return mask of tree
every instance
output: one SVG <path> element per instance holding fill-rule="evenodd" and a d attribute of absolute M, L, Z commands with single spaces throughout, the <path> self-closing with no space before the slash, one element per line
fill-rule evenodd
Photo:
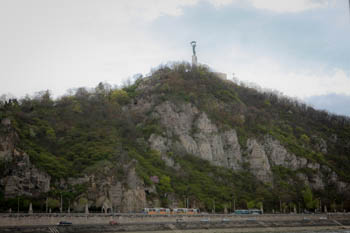
<path fill-rule="evenodd" d="M 48 207 L 52 209 L 59 208 L 60 204 L 60 201 L 56 199 L 49 198 L 48 201 Z"/>
<path fill-rule="evenodd" d="M 107 83 L 103 83 L 101 81 L 95 89 L 96 94 L 99 96 L 103 97 L 108 96 L 106 95 L 110 92 L 111 88 L 111 85 Z"/>
<path fill-rule="evenodd" d="M 310 143 L 310 138 L 305 134 L 303 134 L 303 136 L 302 134 L 300 138 L 304 144 L 307 145 Z"/>
<path fill-rule="evenodd" d="M 247 205 L 248 209 L 252 209 L 255 208 L 256 204 L 254 200 L 247 202 Z"/>
<path fill-rule="evenodd" d="M 302 192 L 305 205 L 307 209 L 310 209 L 317 208 L 318 204 L 318 200 L 317 199 L 315 200 L 313 199 L 313 195 L 311 190 L 310 187 L 306 187 L 304 191 Z"/>
<path fill-rule="evenodd" d="M 171 180 L 169 176 L 163 175 L 165 176 L 161 176 L 159 183 L 157 187 L 157 191 L 165 198 L 167 197 L 168 193 L 174 192 L 173 191 L 173 190 L 171 186 Z"/>
<path fill-rule="evenodd" d="M 40 105 L 44 107 L 48 108 L 52 106 L 54 102 L 51 97 L 52 95 L 50 91 L 48 90 L 44 91 L 41 91 L 36 93 L 36 95 L 34 99 L 38 101 L 39 103 L 40 101 Z"/>
<path fill-rule="evenodd" d="M 121 105 L 123 105 L 129 103 L 130 99 L 127 92 L 123 90 L 119 90 L 117 89 L 113 91 L 112 90 L 111 97 L 112 101 L 116 101 L 117 102 Z"/>

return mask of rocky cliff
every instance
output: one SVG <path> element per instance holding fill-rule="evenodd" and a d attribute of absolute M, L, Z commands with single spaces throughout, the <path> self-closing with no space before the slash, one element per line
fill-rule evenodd
<path fill-rule="evenodd" d="M 82 177 L 62 179 L 53 184 L 61 190 L 68 190 L 73 191 L 71 187 L 79 185 L 83 186 L 86 191 L 76 197 L 72 201 L 72 210 L 79 211 L 85 211 L 85 204 L 92 208 L 99 209 L 103 212 L 137 212 L 146 206 L 146 200 L 143 181 L 137 175 L 135 171 L 135 161 L 130 164 L 125 164 L 122 168 L 127 175 L 122 177 L 116 177 L 116 171 L 111 168 L 111 164 L 107 163 L 103 163 L 96 167 L 91 171 L 86 171 Z M 46 195 L 52 190 L 51 181 L 51 176 L 42 169 L 37 168 L 30 160 L 29 156 L 18 148 L 17 144 L 19 140 L 19 136 L 14 129 L 10 119 L 6 118 L 1 121 L 0 146 L 0 151 L 1 173 L 0 183 L 5 198 L 11 198 L 20 196 L 24 196 L 36 198 L 42 195 Z"/>
<path fill-rule="evenodd" d="M 231 129 L 225 132 L 219 132 L 217 126 L 210 121 L 205 113 L 201 112 L 195 107 L 190 104 L 185 104 L 178 106 L 169 102 L 165 102 L 155 108 L 153 116 L 158 119 L 166 130 L 163 135 L 158 135 L 152 134 L 149 140 L 151 147 L 161 152 L 162 156 L 165 157 L 167 152 L 173 150 L 184 151 L 189 154 L 192 154 L 209 161 L 215 165 L 230 168 L 236 170 L 241 168 L 242 158 L 241 151 L 235 130 Z M 174 137 L 178 140 L 173 140 Z"/>
<path fill-rule="evenodd" d="M 176 150 L 195 155 L 202 159 L 210 161 L 213 165 L 226 167 L 237 171 L 244 168 L 242 168 L 243 163 L 248 164 L 249 170 L 260 180 L 265 183 L 271 183 L 273 186 L 273 173 L 271 168 L 274 166 L 281 166 L 290 169 L 306 183 L 315 189 L 324 189 L 326 183 L 333 182 L 339 191 L 349 190 L 349 184 L 342 182 L 338 179 L 337 174 L 328 167 L 302 157 L 298 157 L 286 149 L 280 142 L 269 135 L 265 135 L 262 139 L 252 138 L 248 139 L 244 148 L 240 146 L 235 129 L 230 129 L 226 131 L 220 132 L 217 127 L 208 117 L 205 112 L 200 112 L 196 107 L 189 104 L 182 104 L 179 106 L 169 102 L 165 102 L 155 108 L 153 116 L 159 119 L 166 131 L 161 135 L 152 134 L 149 139 L 151 147 L 161 153 L 164 160 L 169 166 L 176 166 L 172 160 L 167 156 L 167 152 Z M 303 168 L 311 169 L 313 175 L 309 176 L 304 174 Z M 322 145 L 322 151 L 326 151 L 327 147 L 324 142 Z M 322 170 L 330 172 L 329 176 L 325 176 Z"/>
<path fill-rule="evenodd" d="M 111 170 L 110 165 L 106 164 L 103 164 L 103 171 L 97 169 L 91 173 L 89 171 L 84 177 L 67 179 L 69 180 L 63 183 L 63 186 L 85 185 L 87 191 L 76 197 L 72 207 L 76 211 L 85 211 L 85 207 L 86 203 L 90 208 L 101 210 L 99 211 L 107 213 L 116 212 L 138 212 L 147 205 L 143 181 L 136 175 L 135 168 L 132 164 L 125 166 L 126 177 L 116 177 L 115 172 Z"/>
<path fill-rule="evenodd" d="M 12 125 L 10 119 L 6 118 L 1 121 L 0 146 L 1 177 L 0 184 L 3 188 L 5 197 L 11 197 L 23 195 L 32 196 L 37 196 L 50 190 L 50 176 L 44 171 L 38 168 L 32 164 L 27 154 L 16 147 L 16 143 L 18 142 L 19 138 Z"/>

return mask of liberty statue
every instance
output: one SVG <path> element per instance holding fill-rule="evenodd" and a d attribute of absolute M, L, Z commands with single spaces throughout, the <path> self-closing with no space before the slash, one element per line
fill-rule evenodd
<path fill-rule="evenodd" d="M 195 51 L 196 45 L 196 41 L 193 41 L 189 44 L 191 44 L 193 51 L 192 62 L 192 66 L 193 66 L 197 65 L 197 61 L 196 50 Z"/>

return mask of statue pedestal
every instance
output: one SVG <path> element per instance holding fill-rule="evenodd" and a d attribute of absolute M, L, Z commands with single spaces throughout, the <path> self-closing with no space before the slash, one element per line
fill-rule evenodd
<path fill-rule="evenodd" d="M 197 64 L 197 57 L 198 56 L 194 55 L 192 57 L 192 66 L 196 66 Z"/>

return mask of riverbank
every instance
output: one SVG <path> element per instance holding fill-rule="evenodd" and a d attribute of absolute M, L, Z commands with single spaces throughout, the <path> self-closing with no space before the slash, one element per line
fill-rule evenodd
<path fill-rule="evenodd" d="M 268 232 L 283 233 L 289 233 L 293 232 L 298 233 L 306 233 L 315 232 L 319 233 L 324 232 L 350 232 L 350 226 L 317 226 L 309 227 L 311 226 L 307 227 L 286 227 L 264 228 L 247 228 L 225 229 L 203 229 L 181 230 L 176 230 L 178 229 L 163 231 L 157 231 L 157 233 L 168 233 L 172 232 L 177 233 L 259 233 L 264 232 L 264 233 Z M 131 233 L 149 233 L 145 231 L 138 231 L 136 232 L 128 232 Z"/>
<path fill-rule="evenodd" d="M 324 220 L 350 220 L 350 214 L 348 213 L 309 214 L 273 214 L 251 215 L 219 214 L 208 214 L 186 215 L 155 215 L 118 213 L 112 214 L 100 214 L 92 213 L 88 214 L 78 213 L 35 213 L 33 214 L 0 214 L 0 226 L 22 226 L 55 225 L 61 221 L 71 222 L 74 225 L 85 225 L 107 224 L 111 221 L 115 221 L 122 224 L 165 223 L 176 223 L 180 222 L 182 223 L 203 222 L 201 223 L 210 222 L 237 222 L 237 223 L 246 221 L 249 222 L 283 222 L 300 221 L 302 222 Z"/>
<path fill-rule="evenodd" d="M 227 220 L 223 221 L 203 221 L 181 222 L 158 222 L 136 223 L 127 223 L 115 225 L 101 224 L 96 224 L 68 225 L 64 226 L 56 225 L 18 226 L 4 227 L 0 227 L 0 233 L 38 233 L 36 232 L 45 233 L 88 233 L 121 232 L 160 232 L 175 232 L 198 233 L 207 232 L 209 233 L 218 232 L 222 233 L 227 232 L 270 232 L 314 232 L 318 229 L 323 229 L 326 233 L 328 229 L 346 230 L 350 231 L 350 219 L 326 219 L 323 218 L 319 219 L 287 220 L 273 221 L 249 219 L 238 221 L 231 221 Z"/>

